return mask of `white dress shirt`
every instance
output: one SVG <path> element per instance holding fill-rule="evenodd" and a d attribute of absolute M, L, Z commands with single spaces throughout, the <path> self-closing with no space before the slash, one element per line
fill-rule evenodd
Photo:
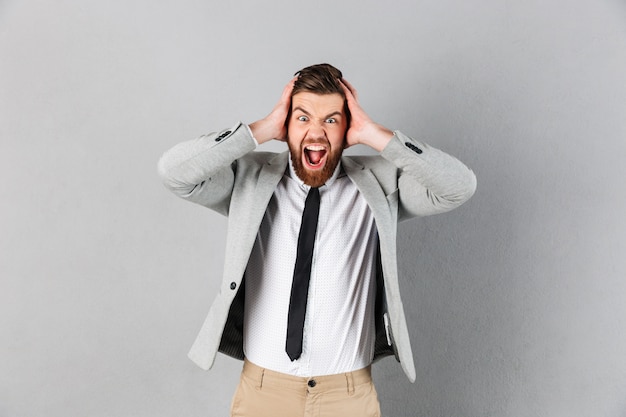
<path fill-rule="evenodd" d="M 375 334 L 374 313 L 376 278 L 375 262 L 378 235 L 373 216 L 366 202 L 348 176 L 343 173 L 339 164 L 333 175 L 320 189 L 320 207 L 304 328 L 302 357 L 292 362 L 285 351 L 288 312 L 297 247 L 297 242 L 305 200 L 310 187 L 304 184 L 296 175 L 290 161 L 289 168 L 279 183 L 268 206 L 251 254 L 245 276 L 244 354 L 248 360 L 264 368 L 292 375 L 307 377 L 349 372 L 369 366 L 373 358 Z"/>

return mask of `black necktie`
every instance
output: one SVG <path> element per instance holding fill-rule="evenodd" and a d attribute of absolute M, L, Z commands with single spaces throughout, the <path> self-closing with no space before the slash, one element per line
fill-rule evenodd
<path fill-rule="evenodd" d="M 300 357 L 302 350 L 302 340 L 312 261 L 319 209 L 320 201 L 320 197 L 318 188 L 311 188 L 306 198 L 298 240 L 297 254 L 293 277 L 289 309 L 286 342 L 286 351 L 292 362 Z"/>

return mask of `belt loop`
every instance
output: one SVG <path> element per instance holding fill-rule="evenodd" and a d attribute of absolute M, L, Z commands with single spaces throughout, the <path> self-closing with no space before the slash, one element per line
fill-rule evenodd
<path fill-rule="evenodd" d="M 258 385 L 256 388 L 257 390 L 261 390 L 262 386 L 263 386 L 263 382 L 265 370 L 263 367 L 260 372 L 260 374 L 258 380 Z"/>
<path fill-rule="evenodd" d="M 349 372 L 345 374 L 346 376 L 347 387 L 348 395 L 353 395 L 354 393 L 354 384 L 353 373 L 351 372 Z"/>

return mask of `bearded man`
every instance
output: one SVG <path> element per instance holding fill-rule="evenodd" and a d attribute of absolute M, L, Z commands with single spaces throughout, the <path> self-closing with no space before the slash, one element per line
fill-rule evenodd
<path fill-rule="evenodd" d="M 268 116 L 249 125 L 240 123 L 229 129 L 177 145 L 162 156 L 158 169 L 166 186 L 182 198 L 205 206 L 229 217 L 222 286 L 188 356 L 205 370 L 212 367 L 217 351 L 244 361 L 240 382 L 232 402 L 231 416 L 380 416 L 379 402 L 371 377 L 371 364 L 382 356 L 394 356 L 412 383 L 416 378 L 408 331 L 399 290 L 396 256 L 396 223 L 410 218 L 445 212 L 464 204 L 475 192 L 476 177 L 464 164 L 444 152 L 373 122 L 360 106 L 353 86 L 332 65 L 318 64 L 303 69 L 286 85 L 280 100 Z M 259 152 L 254 148 L 270 140 L 287 141 L 289 151 L 282 153 Z M 375 149 L 379 155 L 343 156 L 344 149 L 359 143 Z"/>

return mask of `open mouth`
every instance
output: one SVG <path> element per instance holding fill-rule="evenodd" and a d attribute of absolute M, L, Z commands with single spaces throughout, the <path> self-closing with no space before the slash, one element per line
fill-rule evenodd
<path fill-rule="evenodd" d="M 303 157 L 305 165 L 310 169 L 319 169 L 323 167 L 326 160 L 327 153 L 327 149 L 325 146 L 317 144 L 312 144 L 304 147 L 304 153 Z"/>

